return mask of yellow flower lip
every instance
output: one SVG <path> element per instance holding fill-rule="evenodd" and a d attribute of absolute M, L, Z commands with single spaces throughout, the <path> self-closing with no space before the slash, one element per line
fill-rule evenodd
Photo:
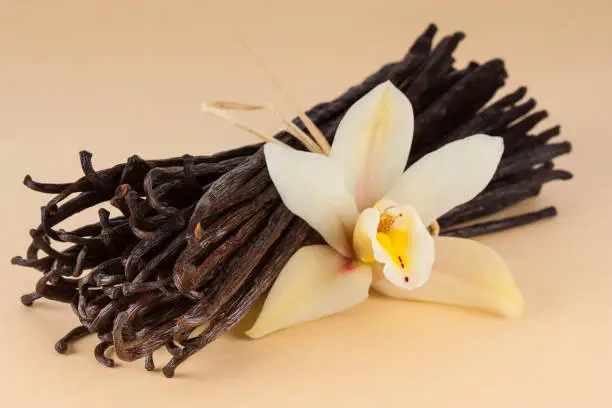
<path fill-rule="evenodd" d="M 428 259 L 432 257 L 432 250 L 424 249 L 423 245 L 432 246 L 432 242 L 427 243 L 422 240 L 431 241 L 431 236 L 426 230 L 415 211 L 409 206 L 400 206 L 390 200 L 383 199 L 379 201 L 372 207 L 364 210 L 358 218 L 353 236 L 353 243 L 358 259 L 363 262 L 371 264 L 377 269 L 382 269 L 385 276 L 398 286 L 406 289 L 415 288 L 423 284 L 428 279 L 429 269 L 420 267 Z"/>
<path fill-rule="evenodd" d="M 390 260 L 395 266 L 398 273 L 403 274 L 403 278 L 404 282 L 409 282 L 408 268 L 410 265 L 410 258 L 408 254 L 411 245 L 410 238 L 408 231 L 402 228 L 398 228 L 401 220 L 404 216 L 395 203 L 388 205 L 383 209 L 378 208 L 381 213 L 376 235 L 376 240 L 386 253 L 387 257 L 377 260 L 385 265 Z"/>

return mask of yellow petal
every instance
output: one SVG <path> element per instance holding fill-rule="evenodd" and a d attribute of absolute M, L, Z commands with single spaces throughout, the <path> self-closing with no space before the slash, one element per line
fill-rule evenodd
<path fill-rule="evenodd" d="M 523 309 L 523 302 L 521 294 L 503 260 L 495 251 L 481 243 L 467 239 L 447 237 L 436 237 L 435 241 L 436 249 L 436 258 L 430 279 L 422 286 L 414 290 L 404 290 L 390 283 L 380 276 L 376 277 L 372 287 L 389 296 L 399 298 L 440 303 L 484 310 L 504 316 L 516 316 L 521 314 Z"/>
<path fill-rule="evenodd" d="M 434 244 L 431 236 L 412 207 L 408 206 L 397 207 L 393 202 L 386 200 L 380 200 L 374 208 L 368 208 L 361 213 L 357 221 L 353 235 L 353 243 L 355 252 L 358 259 L 367 263 L 373 263 L 378 262 L 383 275 L 391 283 L 405 289 L 414 289 L 424 284 L 429 277 L 434 259 Z"/>
<path fill-rule="evenodd" d="M 314 320 L 340 312 L 360 303 L 367 298 L 372 276 L 370 267 L 363 264 L 357 264 L 342 257 L 330 247 L 321 245 L 303 247 L 296 252 L 283 269 L 273 286 L 254 325 L 246 334 L 252 338 L 258 338 L 278 330 Z"/>
<path fill-rule="evenodd" d="M 291 212 L 304 220 L 313 228 L 319 232 L 326 242 L 343 255 L 348 256 L 352 255 L 351 235 L 358 215 L 353 197 L 346 188 L 341 168 L 331 161 L 328 157 L 318 154 L 294 150 L 275 144 L 267 143 L 264 148 L 266 163 L 272 180 L 283 202 Z"/>
<path fill-rule="evenodd" d="M 394 218 L 392 225 L 387 233 L 380 232 L 380 228 L 371 229 L 371 224 L 367 233 L 372 246 L 374 258 L 382 265 L 382 274 L 388 282 L 400 288 L 407 290 L 418 288 L 429 279 L 435 254 L 434 242 L 426 227 L 421 221 L 416 212 L 411 206 L 406 205 L 392 209 L 393 213 L 398 215 Z M 389 201 L 383 201 L 377 204 L 380 210 L 380 204 Z M 358 218 L 357 227 L 361 225 Z M 354 235 L 355 238 L 357 231 L 356 227 Z"/>
<path fill-rule="evenodd" d="M 388 81 L 377 86 L 353 105 L 344 116 L 337 130 L 329 157 L 343 167 L 348 190 L 353 193 L 359 210 L 371 207 L 389 190 L 401 175 L 405 167 L 411 145 L 414 125 L 412 107 L 406 96 Z"/>
<path fill-rule="evenodd" d="M 442 215 L 453 208 L 473 198 L 485 188 L 492 178 L 500 161 L 504 148 L 503 139 L 480 134 L 450 143 L 422 158 L 410 167 L 401 177 L 395 186 L 384 197 L 401 204 L 409 204 L 414 207 L 425 225 L 429 225 Z"/>

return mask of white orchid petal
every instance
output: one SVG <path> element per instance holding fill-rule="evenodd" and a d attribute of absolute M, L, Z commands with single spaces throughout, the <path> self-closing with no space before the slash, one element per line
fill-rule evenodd
<path fill-rule="evenodd" d="M 373 284 L 375 289 L 391 297 L 439 303 L 479 309 L 504 316 L 516 316 L 521 314 L 523 309 L 523 300 L 521 294 L 503 260 L 495 251 L 483 244 L 472 240 L 448 237 L 436 237 L 435 241 L 436 247 L 436 258 L 432 273 L 429 281 L 419 288 L 414 290 L 404 290 L 390 283 L 385 279 L 377 278 Z"/>
<path fill-rule="evenodd" d="M 388 191 L 401 175 L 405 167 L 410 149 L 414 125 L 412 106 L 406 96 L 388 81 L 377 86 L 353 105 L 347 112 L 339 124 L 329 157 L 343 167 L 348 189 L 354 194 L 357 205 L 360 210 L 370 207 Z"/>
<path fill-rule="evenodd" d="M 480 134 L 450 143 L 420 159 L 405 172 L 394 187 L 384 196 L 401 204 L 409 204 L 415 208 L 424 223 L 428 225 L 453 208 L 472 199 L 484 189 L 493 177 L 503 153 L 503 139 Z"/>
<path fill-rule="evenodd" d="M 372 278 L 371 268 L 363 264 L 357 264 L 342 257 L 329 246 L 318 245 L 304 247 L 297 251 L 283 269 L 273 286 L 254 325 L 246 334 L 252 338 L 259 338 L 275 331 L 337 313 L 359 304 L 367 298 Z"/>
<path fill-rule="evenodd" d="M 351 237 L 353 228 L 358 215 L 353 196 L 347 191 L 344 181 L 341 168 L 331 161 L 328 157 L 318 154 L 294 150 L 275 144 L 266 144 L 264 149 L 267 166 L 272 180 L 283 202 L 291 212 L 301 218 L 321 234 L 324 239 L 335 249 L 343 255 L 348 256 L 352 255 Z"/>

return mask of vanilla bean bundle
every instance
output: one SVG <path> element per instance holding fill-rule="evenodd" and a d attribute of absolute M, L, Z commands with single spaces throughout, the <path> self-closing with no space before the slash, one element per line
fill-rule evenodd
<path fill-rule="evenodd" d="M 33 292 L 21 297 L 27 307 L 41 297 L 70 304 L 81 324 L 57 342 L 56 351 L 66 353 L 68 343 L 89 334 L 97 334 L 100 342 L 93 352 L 97 361 L 109 367 L 115 363 L 105 354 L 112 346 L 118 358 L 128 361 L 144 358 L 147 370 L 154 369 L 153 351 L 165 347 L 172 357 L 162 372 L 171 378 L 177 366 L 231 328 L 248 312 L 256 300 L 269 289 L 289 258 L 302 246 L 322 239 L 283 205 L 267 172 L 261 144 L 255 144 L 208 156 L 195 156 L 149 161 L 133 156 L 125 163 L 102 171 L 94 170 L 89 152 L 79 154 L 84 176 L 72 184 L 39 184 L 26 175 L 24 184 L 35 191 L 55 195 L 41 210 L 41 224 L 30 232 L 32 240 L 25 257 L 15 257 L 12 263 L 40 270 L 42 274 Z M 531 213 L 484 222 L 478 220 L 537 195 L 547 181 L 571 179 L 570 172 L 554 169 L 553 158 L 571 151 L 569 142 L 551 142 L 560 132 L 558 125 L 536 134 L 533 130 L 547 115 L 545 111 L 536 111 L 534 99 L 525 100 L 526 88 L 520 88 L 490 103 L 505 82 L 506 72 L 502 60 L 495 59 L 481 64 L 473 62 L 463 69 L 455 68 L 452 54 L 464 36 L 458 32 L 432 45 L 436 27 L 431 25 L 416 41 L 402 60 L 386 65 L 336 99 L 313 107 L 307 114 L 332 143 L 335 130 L 347 109 L 379 83 L 389 80 L 408 96 L 415 110 L 414 143 L 407 165 L 445 144 L 478 132 L 504 137 L 505 154 L 489 187 L 474 199 L 455 208 L 439 219 L 442 235 L 469 237 L 527 224 L 557 214 L 553 206 Z M 106 209 L 100 210 L 98 220 L 69 232 L 56 226 L 76 213 L 105 202 L 113 206 L 121 214 L 113 218 Z M 297 148 L 303 148 L 283 132 L 276 136 Z M 53 247 L 54 241 L 72 245 L 61 251 Z M 297 118 L 293 122 L 304 130 L 304 124 Z M 203 328 L 196 336 L 193 330 Z"/>

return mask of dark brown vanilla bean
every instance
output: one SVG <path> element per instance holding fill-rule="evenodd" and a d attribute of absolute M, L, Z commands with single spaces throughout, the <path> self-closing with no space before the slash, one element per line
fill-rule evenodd
<path fill-rule="evenodd" d="M 150 354 L 145 357 L 145 369 L 148 371 L 153 371 L 155 368 L 155 366 L 152 353 Z"/>
<path fill-rule="evenodd" d="M 110 368 L 114 367 L 114 362 L 112 359 L 105 357 L 104 352 L 113 345 L 113 341 L 103 341 L 97 345 L 94 350 L 94 355 L 97 361 L 106 366 Z"/>
<path fill-rule="evenodd" d="M 65 354 L 67 351 L 68 344 L 86 336 L 90 334 L 89 330 L 84 326 L 78 326 L 72 330 L 63 337 L 57 342 L 55 346 L 55 350 L 60 354 Z"/>
<path fill-rule="evenodd" d="M 571 150 L 571 146 L 568 141 L 555 144 L 547 144 L 530 149 L 525 151 L 519 152 L 512 156 L 507 157 L 502 160 L 495 175 L 494 180 L 496 180 L 521 171 L 531 169 L 535 164 L 544 163 L 563 154 L 568 154 Z"/>
<path fill-rule="evenodd" d="M 54 240 L 60 240 L 57 232 L 53 231 L 52 227 L 56 225 L 60 222 L 86 209 L 101 203 L 110 197 L 102 193 L 93 191 L 95 192 L 85 192 L 70 200 L 53 211 L 51 211 L 46 207 L 41 208 L 41 226 L 47 235 Z"/>
<path fill-rule="evenodd" d="M 524 188 L 518 189 L 514 189 L 510 192 L 496 191 L 484 194 L 469 202 L 455 208 L 444 215 L 438 221 L 443 230 L 452 226 L 490 215 L 501 211 L 527 199 L 537 196 L 541 190 L 541 186 L 525 186 Z"/>
<path fill-rule="evenodd" d="M 517 151 L 517 143 L 524 139 L 525 135 L 539 123 L 544 119 L 548 117 L 548 113 L 545 111 L 538 111 L 522 119 L 507 130 L 507 132 L 503 135 L 504 139 L 504 143 L 506 148 L 504 152 L 505 156 L 511 155 Z"/>
<path fill-rule="evenodd" d="M 553 138 L 560 135 L 560 126 L 555 126 L 546 130 L 535 136 L 527 136 L 521 140 L 518 141 L 514 149 L 525 151 L 537 146 L 546 144 Z"/>
<path fill-rule="evenodd" d="M 18 266 L 34 268 L 40 271 L 44 272 L 49 270 L 51 265 L 55 259 L 49 256 L 39 259 L 25 259 L 20 256 L 16 256 L 11 259 L 11 263 Z"/>
<path fill-rule="evenodd" d="M 96 172 L 93 167 L 92 160 L 92 153 L 83 150 L 80 154 L 81 167 L 85 175 L 85 179 L 88 180 L 95 190 L 100 191 L 113 191 L 111 181 L 106 177 Z"/>
<path fill-rule="evenodd" d="M 23 183 L 34 191 L 54 195 L 41 210 L 41 223 L 33 230 L 25 258 L 14 257 L 13 264 L 38 269 L 42 274 L 35 291 L 21 297 L 26 306 L 41 298 L 68 303 L 82 324 L 57 344 L 62 351 L 71 339 L 94 332 L 102 342 L 94 349 L 94 357 L 105 366 L 112 367 L 115 362 L 104 354 L 112 346 L 118 358 L 129 362 L 143 357 L 146 370 L 154 369 L 152 353 L 164 346 L 173 356 L 162 372 L 172 377 L 177 366 L 235 325 L 247 313 L 257 299 L 269 289 L 290 257 L 303 245 L 322 243 L 321 237 L 284 207 L 267 171 L 261 142 L 207 156 L 186 155 L 162 160 L 146 160 L 134 155 L 123 164 L 96 171 L 90 152 L 79 153 L 83 176 L 72 183 L 40 183 L 27 176 Z M 507 74 L 502 61 L 472 62 L 464 67 L 456 67 L 453 52 L 465 35 L 459 32 L 433 44 L 436 27 L 430 24 L 401 60 L 389 63 L 335 99 L 315 106 L 306 113 L 331 142 L 345 111 L 378 84 L 389 80 L 410 98 L 416 115 L 413 147 L 408 164 L 450 142 L 479 132 L 504 137 L 506 150 L 493 180 L 479 196 L 453 209 L 439 219 L 443 235 L 469 237 L 515 227 L 556 215 L 554 208 L 483 223 L 479 220 L 539 194 L 547 181 L 571 179 L 571 173 L 555 168 L 553 160 L 572 149 L 568 142 L 549 143 L 560 131 L 558 125 L 535 135 L 528 134 L 547 116 L 544 110 L 535 111 L 536 104 L 522 87 L 493 101 Z M 100 204 L 117 208 L 122 214 L 113 218 L 106 209 L 100 209 L 96 220 L 67 232 L 57 225 L 83 211 Z M 304 149 L 284 131 L 274 136 L 297 149 Z M 197 326 L 203 326 L 202 335 L 188 338 Z M 297 118 L 292 121 L 303 130 L 306 126 Z"/>
<path fill-rule="evenodd" d="M 417 102 L 428 89 L 433 79 L 448 69 L 451 65 L 452 61 L 451 56 L 461 40 L 465 37 L 463 33 L 457 33 L 453 35 L 443 38 L 433 51 L 431 55 L 420 74 L 411 82 L 411 85 L 407 88 L 406 95 L 413 104 L 413 108 L 416 113 L 421 112 L 420 107 Z M 400 84 L 401 88 L 405 88 L 405 84 Z"/>
<path fill-rule="evenodd" d="M 73 184 L 69 183 L 60 184 L 44 183 L 40 183 L 33 181 L 30 175 L 26 175 L 22 183 L 27 187 L 37 192 L 49 194 L 58 194 L 70 187 Z"/>
<path fill-rule="evenodd" d="M 34 301 L 38 300 L 38 299 L 42 298 L 42 294 L 40 294 L 36 292 L 32 292 L 32 293 L 22 295 L 20 299 L 20 300 L 24 306 L 28 306 L 29 307 L 33 305 Z"/>
<path fill-rule="evenodd" d="M 508 124 L 523 116 L 527 114 L 531 111 L 536 107 L 536 102 L 534 99 L 530 99 L 525 102 L 512 107 L 501 114 L 495 121 L 492 125 L 484 129 L 485 132 L 495 136 L 499 136 L 504 133 L 507 129 Z"/>
<path fill-rule="evenodd" d="M 556 216 L 558 211 L 553 207 L 548 207 L 538 211 L 527 213 L 494 221 L 479 223 L 463 227 L 442 232 L 441 235 L 468 238 L 500 231 L 525 225 L 548 218 Z"/>
<path fill-rule="evenodd" d="M 564 171 L 556 170 L 546 167 L 529 171 L 524 174 L 520 180 L 516 181 L 510 181 L 497 185 L 493 184 L 483 192 L 472 200 L 454 208 L 439 219 L 440 225 L 445 228 L 468 221 L 495 213 L 539 194 L 542 184 L 555 180 L 566 180 L 572 177 L 571 173 Z"/>

